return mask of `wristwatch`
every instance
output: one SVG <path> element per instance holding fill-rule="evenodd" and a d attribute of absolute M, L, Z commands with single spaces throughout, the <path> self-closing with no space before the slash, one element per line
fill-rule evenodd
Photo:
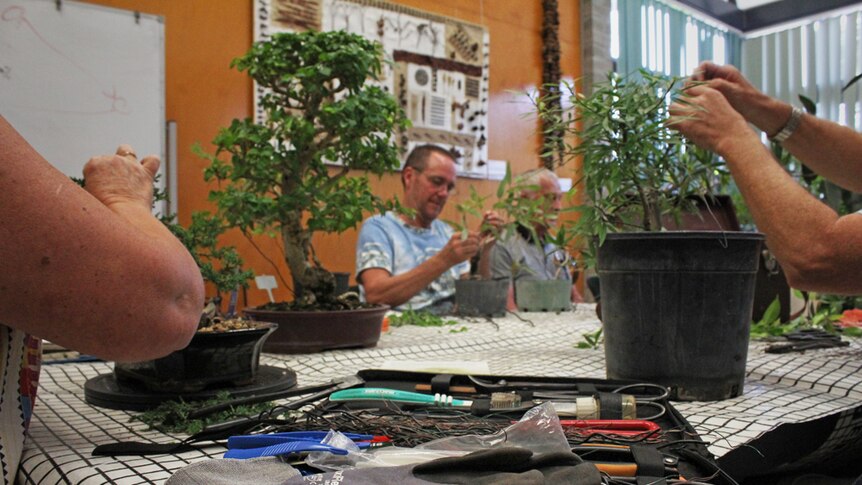
<path fill-rule="evenodd" d="M 790 117 L 785 125 L 778 133 L 773 136 L 769 137 L 770 141 L 781 143 L 791 136 L 799 126 L 803 111 L 797 107 L 793 107 Z"/>

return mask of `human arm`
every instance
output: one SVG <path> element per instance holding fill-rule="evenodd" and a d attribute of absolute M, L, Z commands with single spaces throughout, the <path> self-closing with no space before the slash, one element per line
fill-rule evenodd
<path fill-rule="evenodd" d="M 87 182 L 89 193 L 51 166 L 0 116 L 0 220 L 4 221 L 0 228 L 0 323 L 78 351 L 110 360 L 134 361 L 160 357 L 185 346 L 195 331 L 203 304 L 203 281 L 191 255 L 151 213 L 149 207 L 152 191 L 152 175 L 158 167 L 158 159 L 145 159 L 144 164 L 119 155 L 95 158 L 88 164 Z"/>
<path fill-rule="evenodd" d="M 403 304 L 429 285 L 452 267 L 470 259 L 479 249 L 479 237 L 477 233 L 470 232 L 466 238 L 462 238 L 462 233 L 455 233 L 441 250 L 415 267 L 401 274 L 393 275 L 385 265 L 357 270 L 357 279 L 363 287 L 366 301 L 370 303 L 386 304 L 394 307 Z M 360 252 L 364 242 L 360 234 Z M 389 254 L 390 261 L 393 256 Z"/>
<path fill-rule="evenodd" d="M 739 113 L 733 109 L 721 92 L 704 85 L 691 87 L 687 92 L 686 103 L 675 102 L 671 108 L 671 125 L 701 147 L 714 151 L 725 159 L 758 227 L 766 236 L 770 249 L 781 263 L 790 285 L 797 288 L 834 293 L 855 294 L 862 292 L 862 281 L 858 276 L 862 270 L 862 215 L 854 214 L 841 217 L 795 182 L 777 162 Z"/>
<path fill-rule="evenodd" d="M 857 192 L 862 192 L 862 135 L 854 130 L 830 121 L 803 114 L 798 129 L 782 144 L 786 149 L 812 170 L 842 187 Z M 747 81 L 735 67 L 717 65 L 706 61 L 696 70 L 693 80 L 706 82 L 708 86 L 722 93 L 734 109 L 750 122 L 770 136 L 777 134 L 785 125 L 790 117 L 792 105 L 770 97 L 758 90 Z"/>

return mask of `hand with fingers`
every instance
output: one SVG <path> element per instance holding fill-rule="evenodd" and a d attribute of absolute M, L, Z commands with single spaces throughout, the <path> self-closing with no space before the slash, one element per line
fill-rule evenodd
<path fill-rule="evenodd" d="M 88 161 L 83 170 L 85 181 L 85 189 L 101 202 L 110 208 L 118 204 L 136 204 L 150 211 L 153 201 L 153 182 L 161 161 L 156 156 L 148 156 L 139 162 L 133 149 L 128 145 L 120 145 L 115 155 L 108 155 L 93 157 Z"/>
<path fill-rule="evenodd" d="M 480 232 L 479 234 L 483 250 L 484 249 L 495 243 L 498 235 L 504 223 L 504 221 L 496 211 L 486 211 L 483 215 L 482 221 L 480 225 Z"/>
<path fill-rule="evenodd" d="M 670 118 L 667 123 L 669 127 L 678 131 L 702 148 L 710 150 L 724 156 L 729 145 L 737 142 L 744 137 L 757 137 L 753 130 L 749 127 L 742 115 L 737 112 L 720 92 L 706 85 L 691 85 L 685 91 L 670 107 Z"/>
<path fill-rule="evenodd" d="M 470 259 L 478 253 L 480 237 L 478 232 L 465 230 L 454 234 L 446 245 L 442 249 L 440 253 L 450 267 Z"/>
<path fill-rule="evenodd" d="M 745 119 L 770 135 L 777 133 L 790 116 L 792 109 L 790 105 L 771 98 L 759 90 L 746 79 L 736 67 L 728 65 L 718 65 L 708 61 L 700 64 L 691 77 L 692 83 L 708 87 L 722 94 L 733 109 L 742 115 Z"/>

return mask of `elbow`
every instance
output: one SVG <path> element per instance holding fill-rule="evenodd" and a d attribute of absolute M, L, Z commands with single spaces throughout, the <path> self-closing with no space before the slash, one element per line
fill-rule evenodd
<path fill-rule="evenodd" d="M 817 245 L 788 258 L 780 262 L 787 281 L 790 287 L 808 291 L 836 291 L 836 285 L 840 286 L 842 267 L 845 263 L 839 260 L 833 249 Z"/>
<path fill-rule="evenodd" d="M 173 291 L 163 292 L 158 299 L 159 303 L 154 306 L 152 312 L 142 312 L 146 317 L 137 322 L 138 329 L 147 329 L 145 332 L 138 331 L 115 349 L 109 350 L 109 355 L 103 357 L 120 362 L 134 362 L 159 358 L 186 347 L 196 333 L 204 305 L 205 292 L 204 283 L 197 266 L 193 265 L 182 273 L 179 284 L 175 284 Z"/>

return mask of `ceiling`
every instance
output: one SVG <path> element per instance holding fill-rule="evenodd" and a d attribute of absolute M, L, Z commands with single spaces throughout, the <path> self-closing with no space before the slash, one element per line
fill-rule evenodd
<path fill-rule="evenodd" d="M 847 7 L 862 4 L 862 0 L 734 0 L 680 0 L 676 0 L 681 3 L 697 10 L 744 33 L 761 29 Z"/>

